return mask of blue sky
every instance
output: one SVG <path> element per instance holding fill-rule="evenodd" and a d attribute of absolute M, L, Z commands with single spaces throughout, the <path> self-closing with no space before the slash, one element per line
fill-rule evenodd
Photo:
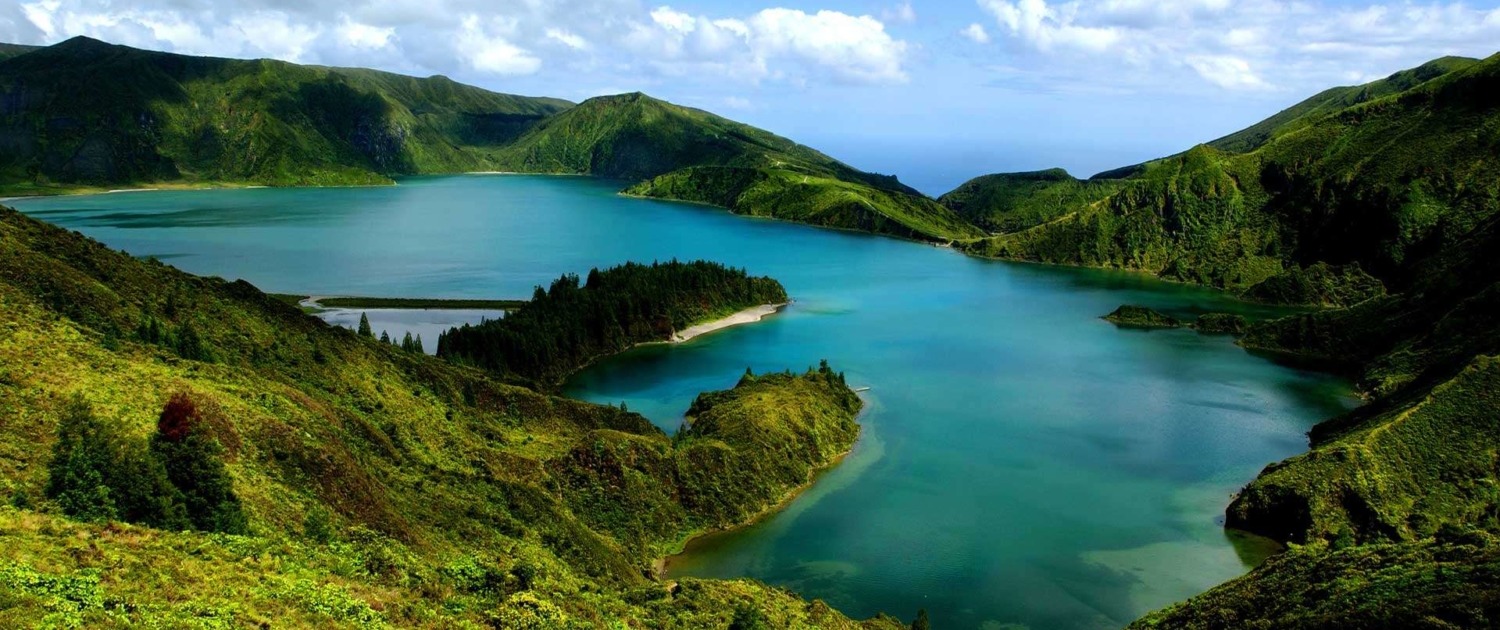
<path fill-rule="evenodd" d="M 979 173 L 1061 166 L 1080 175 L 1160 156 L 1232 132 L 1326 87 L 1364 82 L 1442 55 L 1488 56 L 1500 49 L 1500 10 L 1495 2 L 1351 2 L 1343 0 L 677 0 L 354 0 L 321 3 L 302 0 L 25 0 L 0 4 L 0 41 L 49 44 L 79 34 L 146 48 L 236 57 L 270 57 L 305 63 L 365 66 L 418 75 L 442 74 L 494 90 L 570 98 L 637 90 L 755 124 L 829 152 L 861 168 L 892 173 L 934 195 Z"/>

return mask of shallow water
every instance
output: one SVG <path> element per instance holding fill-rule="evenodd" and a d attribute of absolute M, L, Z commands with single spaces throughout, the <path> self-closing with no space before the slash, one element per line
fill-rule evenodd
<path fill-rule="evenodd" d="M 779 278 L 797 302 L 760 323 L 723 330 L 682 344 L 646 346 L 593 367 L 568 383 L 570 396 L 626 404 L 671 432 L 697 392 L 730 387 L 744 370 L 802 369 L 826 358 L 856 386 L 868 386 L 864 436 L 852 455 L 782 513 L 745 530 L 703 539 L 670 563 L 673 575 L 753 577 L 822 599 L 856 616 L 886 611 L 908 619 L 922 606 L 942 628 L 1109 628 L 1238 575 L 1268 552 L 1263 543 L 1227 535 L 1218 524 L 1229 496 L 1266 464 L 1305 449 L 1305 429 L 1353 404 L 1346 382 L 1281 366 L 1237 349 L 1230 339 L 1180 331 L 1121 330 L 1097 318 L 1123 303 L 1143 303 L 1178 316 L 1223 309 L 1264 317 L 1277 311 L 1235 302 L 1213 292 L 1127 273 L 983 261 L 927 245 L 729 215 L 710 208 L 618 197 L 618 183 L 578 178 L 506 176 L 413 178 L 396 187 L 357 189 L 273 189 L 133 193 L 13 202 L 23 210 L 140 255 L 154 255 L 193 273 L 245 278 L 267 290 L 299 294 L 495 298 L 523 297 L 559 274 L 635 260 L 709 258 Z"/>

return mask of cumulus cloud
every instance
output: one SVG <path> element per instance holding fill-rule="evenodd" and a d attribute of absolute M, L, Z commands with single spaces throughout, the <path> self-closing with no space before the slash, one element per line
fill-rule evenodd
<path fill-rule="evenodd" d="M 584 68 L 612 74 L 688 76 L 704 82 L 814 81 L 881 83 L 905 81 L 908 44 L 888 33 L 881 19 L 826 10 L 813 12 L 771 7 L 732 15 L 707 15 L 666 5 L 642 5 L 639 0 L 563 0 L 492 3 L 484 0 L 354 0 L 337 4 L 283 0 L 176 0 L 157 2 L 121 2 L 117 0 L 36 0 L 0 8 L 0 41 L 47 44 L 79 34 L 145 48 L 238 57 L 272 57 L 291 61 L 343 65 L 373 65 L 402 72 L 467 72 L 474 75 L 515 76 Z M 895 18 L 915 17 L 905 2 Z"/>
<path fill-rule="evenodd" d="M 1500 9 L 1484 9 L 1453 1 L 1385 3 L 1353 8 L 1320 0 L 1000 0 L 976 0 L 1012 56 L 1026 60 L 1031 67 L 1048 67 L 1075 80 L 1088 78 L 1108 82 L 1135 82 L 1146 88 L 1179 87 L 1189 82 L 1236 91 L 1303 90 L 1359 76 L 1409 66 L 1446 54 L 1491 55 L 1500 40 Z"/>
<path fill-rule="evenodd" d="M 990 42 L 990 36 L 984 27 L 978 23 L 972 23 L 960 31 L 960 34 L 974 42 L 980 44 L 985 44 Z"/>

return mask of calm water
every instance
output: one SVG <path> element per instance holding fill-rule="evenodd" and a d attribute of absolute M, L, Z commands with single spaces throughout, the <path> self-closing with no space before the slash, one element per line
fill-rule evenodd
<path fill-rule="evenodd" d="M 1266 464 L 1305 449 L 1304 430 L 1352 404 L 1346 384 L 1331 377 L 1288 369 L 1241 351 L 1229 339 L 1179 331 L 1123 331 L 1097 318 L 1122 303 L 1144 303 L 1178 315 L 1220 309 L 1266 315 L 1211 292 L 1121 273 L 980 261 L 931 246 L 727 215 L 714 209 L 616 197 L 614 183 L 588 179 L 532 177 L 412 178 L 393 188 L 128 193 L 16 202 L 21 209 L 139 255 L 155 255 L 194 273 L 246 278 L 266 290 L 312 294 L 487 298 L 522 297 L 559 274 L 635 260 L 710 258 L 781 279 L 797 302 L 779 316 L 675 346 L 646 347 L 598 365 L 570 382 L 568 394 L 595 401 L 627 403 L 671 431 L 697 392 L 731 386 L 744 370 L 800 369 L 826 358 L 869 392 L 864 435 L 854 454 L 785 511 L 751 528 L 703 540 L 671 562 L 672 574 L 757 578 L 824 599 L 857 617 L 884 610 L 908 618 L 923 606 L 943 628 L 1110 628 L 1242 573 L 1267 552 L 1261 543 L 1228 537 L 1217 523 L 1230 494 Z"/>

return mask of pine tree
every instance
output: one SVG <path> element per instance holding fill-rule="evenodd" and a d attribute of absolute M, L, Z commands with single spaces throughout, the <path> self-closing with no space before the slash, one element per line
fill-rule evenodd
<path fill-rule="evenodd" d="M 106 521 L 119 517 L 113 495 L 104 478 L 112 458 L 103 425 L 95 418 L 89 405 L 81 396 L 75 396 L 65 407 L 54 446 L 46 492 L 68 516 L 84 521 Z"/>
<path fill-rule="evenodd" d="M 413 336 L 410 331 L 407 331 L 404 336 L 400 344 L 402 350 L 410 352 L 414 350 L 414 341 Z"/>
<path fill-rule="evenodd" d="M 366 313 L 362 313 L 360 319 L 358 327 L 358 334 L 363 337 L 373 338 L 373 332 Z"/>
<path fill-rule="evenodd" d="M 927 611 L 923 608 L 919 610 L 916 618 L 911 626 L 911 630 L 931 630 L 931 627 Z"/>
<path fill-rule="evenodd" d="M 379 339 L 381 343 L 387 344 L 391 344 L 391 339 L 387 332 L 383 330 L 381 334 Z"/>
<path fill-rule="evenodd" d="M 420 334 L 418 334 L 415 339 L 413 350 L 417 353 L 421 354 L 425 354 L 425 350 Z"/>

